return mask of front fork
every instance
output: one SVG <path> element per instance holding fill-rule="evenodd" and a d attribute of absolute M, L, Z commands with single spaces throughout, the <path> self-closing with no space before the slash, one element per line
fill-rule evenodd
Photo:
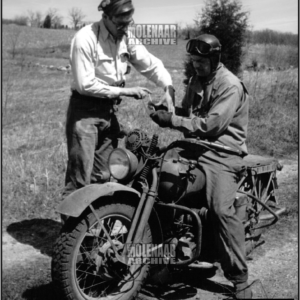
<path fill-rule="evenodd" d="M 124 264 L 128 265 L 128 259 L 127 255 L 128 249 L 127 245 L 140 242 L 145 227 L 149 219 L 155 201 L 156 195 L 156 191 L 158 179 L 157 172 L 156 168 L 152 168 L 152 184 L 150 189 L 144 184 L 143 188 L 143 192 L 134 216 L 126 241 L 122 254 L 120 255 L 108 232 L 102 223 L 99 217 L 91 204 L 89 206 L 91 210 L 94 214 L 98 222 L 113 250 L 118 261 Z M 144 205 L 145 201 L 147 203 Z"/>
<path fill-rule="evenodd" d="M 152 183 L 150 189 L 144 184 L 143 188 L 143 192 L 134 216 L 126 241 L 123 251 L 121 255 L 119 254 L 117 249 L 110 236 L 93 207 L 90 203 L 90 209 L 94 214 L 99 224 L 111 246 L 113 250 L 118 261 L 124 264 L 129 265 L 128 260 L 127 253 L 129 247 L 125 246 L 135 243 L 139 243 L 141 239 L 146 225 L 149 219 L 155 201 L 156 195 L 156 191 L 158 179 L 157 172 L 156 168 L 152 168 Z"/>
<path fill-rule="evenodd" d="M 143 234 L 144 229 L 148 221 L 153 208 L 154 203 L 157 195 L 156 192 L 158 179 L 157 172 L 156 168 L 152 168 L 152 183 L 150 189 L 145 185 L 143 187 L 143 192 L 134 216 L 131 227 L 126 240 L 127 245 L 131 244 L 135 244 L 140 242 Z M 127 254 L 127 248 L 129 247 L 124 247 L 122 255 L 125 258 Z"/>

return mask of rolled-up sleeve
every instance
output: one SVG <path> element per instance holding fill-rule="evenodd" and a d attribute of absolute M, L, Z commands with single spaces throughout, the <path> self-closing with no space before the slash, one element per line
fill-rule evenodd
<path fill-rule="evenodd" d="M 169 73 L 164 66 L 161 60 L 156 57 L 150 53 L 148 51 L 145 46 L 141 45 L 129 45 L 128 48 L 130 55 L 130 61 L 137 71 L 153 82 L 157 85 L 161 87 L 166 87 L 164 86 L 172 85 L 172 81 L 171 77 Z"/>
<path fill-rule="evenodd" d="M 173 127 L 185 133 L 193 133 L 199 136 L 218 136 L 228 127 L 232 120 L 238 107 L 240 98 L 238 86 L 231 86 L 224 89 L 221 93 L 217 95 L 213 102 L 212 106 L 208 113 L 205 117 L 198 117 L 194 116 L 190 118 L 186 118 L 174 115 L 172 117 L 172 123 Z"/>
<path fill-rule="evenodd" d="M 73 77 L 76 89 L 79 93 L 91 96 L 102 98 L 117 98 L 120 94 L 120 87 L 113 87 L 103 83 L 102 81 L 95 76 L 95 66 L 94 59 L 92 56 L 94 52 L 93 49 L 93 44 L 91 41 L 81 38 L 80 35 L 75 36 L 72 42 L 70 60 L 72 68 Z"/>

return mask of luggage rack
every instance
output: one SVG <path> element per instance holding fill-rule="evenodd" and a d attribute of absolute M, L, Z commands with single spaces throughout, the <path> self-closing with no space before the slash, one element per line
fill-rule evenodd
<path fill-rule="evenodd" d="M 238 193 L 244 194 L 256 201 L 258 206 L 258 210 L 260 211 L 264 208 L 270 213 L 261 215 L 259 219 L 263 221 L 274 219 L 268 226 L 274 224 L 279 220 L 278 216 L 283 213 L 287 209 L 285 207 L 281 208 L 278 207 L 278 200 L 275 191 L 278 187 L 277 183 L 276 172 L 282 170 L 283 166 L 276 159 L 272 158 L 267 158 L 256 155 L 249 155 L 244 158 L 245 166 L 242 176 L 239 182 L 239 186 Z M 266 204 L 269 200 L 273 202 L 272 208 L 270 206 Z M 271 209 L 273 208 L 277 209 L 275 212 Z"/>

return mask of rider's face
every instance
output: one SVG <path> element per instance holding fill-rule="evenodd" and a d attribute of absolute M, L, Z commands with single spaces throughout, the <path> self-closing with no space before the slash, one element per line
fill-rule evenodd
<path fill-rule="evenodd" d="M 203 77 L 210 75 L 211 71 L 211 66 L 210 59 L 206 57 L 191 55 L 193 66 L 198 76 Z"/>

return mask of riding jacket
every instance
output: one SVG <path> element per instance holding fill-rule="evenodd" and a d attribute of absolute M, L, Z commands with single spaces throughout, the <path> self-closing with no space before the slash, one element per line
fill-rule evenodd
<path fill-rule="evenodd" d="M 215 75 L 209 82 L 202 82 L 199 76 L 194 76 L 190 79 L 185 96 L 181 102 L 182 109 L 176 111 L 182 116 L 172 115 L 172 127 L 181 131 L 187 136 L 199 137 L 204 140 L 221 144 L 242 151 L 243 155 L 247 155 L 247 148 L 245 143 L 247 135 L 248 113 L 249 106 L 248 93 L 243 83 L 220 62 Z"/>

